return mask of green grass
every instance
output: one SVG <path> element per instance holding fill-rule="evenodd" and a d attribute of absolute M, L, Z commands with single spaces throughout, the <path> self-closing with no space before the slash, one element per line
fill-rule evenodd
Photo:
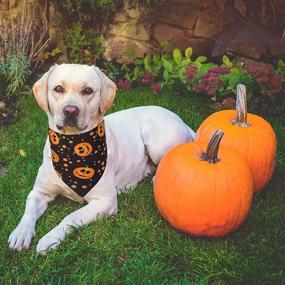
<path fill-rule="evenodd" d="M 154 202 L 150 179 L 143 180 L 134 191 L 119 196 L 119 213 L 115 216 L 101 220 L 75 231 L 54 251 L 45 256 L 36 255 L 35 247 L 41 237 L 54 227 L 69 213 L 81 206 L 62 197 L 53 202 L 43 217 L 37 222 L 36 235 L 29 250 L 17 254 L 9 250 L 7 240 L 10 233 L 18 223 L 24 210 L 25 198 L 31 189 L 42 158 L 42 151 L 47 132 L 47 122 L 45 114 L 37 108 L 33 98 L 25 98 L 23 102 L 23 112 L 22 119 L 7 128 L 0 130 L 0 242 L 1 246 L 0 259 L 0 284 L 184 284 L 285 284 L 284 272 L 285 264 L 285 178 L 285 129 L 281 119 L 270 120 L 277 134 L 279 146 L 275 174 L 269 186 L 261 193 L 255 196 L 248 218 L 240 228 L 225 238 L 219 239 L 194 238 L 176 231 L 161 218 Z M 204 100 L 197 97 L 185 97 L 166 92 L 160 96 L 154 96 L 145 89 L 118 93 L 113 112 L 135 106 L 155 104 L 163 106 L 176 112 L 192 127 L 196 130 L 204 118 L 213 111 Z M 23 157 L 19 155 L 20 148 L 27 152 L 27 156 Z"/>

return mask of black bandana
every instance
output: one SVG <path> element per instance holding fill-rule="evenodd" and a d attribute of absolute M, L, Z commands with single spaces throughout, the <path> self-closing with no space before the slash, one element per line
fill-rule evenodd
<path fill-rule="evenodd" d="M 91 131 L 77 135 L 67 135 L 61 134 L 49 129 L 49 139 L 51 148 L 52 160 L 56 174 L 75 192 L 82 197 L 86 195 L 97 183 L 103 175 L 106 166 L 107 158 L 107 149 L 105 132 L 104 121 Z"/>

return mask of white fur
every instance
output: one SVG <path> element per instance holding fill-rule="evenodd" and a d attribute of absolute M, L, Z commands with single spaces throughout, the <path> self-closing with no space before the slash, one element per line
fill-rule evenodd
<path fill-rule="evenodd" d="M 56 248 L 73 227 L 79 227 L 89 223 L 103 216 L 115 214 L 117 210 L 117 193 L 126 188 L 135 187 L 142 178 L 152 173 L 162 157 L 168 150 L 178 144 L 193 140 L 195 133 L 175 114 L 163 108 L 155 106 L 148 106 L 134 108 L 114 113 L 104 117 L 105 123 L 108 155 L 106 169 L 100 180 L 83 199 L 62 182 L 53 169 L 49 140 L 46 140 L 43 155 L 43 162 L 39 170 L 33 189 L 28 196 L 24 214 L 19 224 L 11 234 L 8 241 L 11 249 L 20 251 L 29 247 L 32 238 L 34 234 L 36 222 L 46 210 L 50 201 L 60 194 L 76 201 L 88 204 L 64 218 L 61 223 L 40 239 L 36 251 L 44 255 L 48 250 Z M 60 68 L 68 73 L 68 77 L 72 84 L 78 85 L 78 77 L 87 82 L 93 79 L 87 66 L 71 65 L 62 65 L 53 69 Z M 104 94 L 101 87 L 100 100 L 93 98 L 89 98 L 93 103 L 93 113 L 98 113 L 93 120 L 89 114 L 79 119 L 84 123 L 87 117 L 88 128 L 84 131 L 94 128 L 100 119 L 99 102 L 101 107 Z M 48 112 L 50 127 L 56 128 L 55 115 L 49 113 L 48 108 L 42 100 L 40 106 Z M 43 96 L 48 96 L 49 107 L 55 109 L 59 103 L 52 96 L 52 91 L 46 91 L 50 93 Z M 58 73 L 54 73 L 49 81 L 47 73 L 45 80 L 47 85 L 52 85 L 52 80 L 57 80 Z M 83 113 L 90 112 L 88 102 L 81 108 Z M 36 92 L 42 91 L 43 81 L 36 83 L 41 87 L 34 91 L 37 97 Z M 74 67 L 79 73 L 77 77 L 73 77 Z M 71 98 L 76 103 L 78 98 L 73 94 Z M 94 73 L 94 82 L 99 80 Z M 101 85 L 106 84 L 101 76 Z"/>

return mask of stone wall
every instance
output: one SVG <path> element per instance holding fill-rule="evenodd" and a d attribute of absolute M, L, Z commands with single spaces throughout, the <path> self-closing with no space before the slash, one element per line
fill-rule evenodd
<path fill-rule="evenodd" d="M 272 1 L 264 0 L 174 0 L 168 1 L 156 10 L 148 9 L 141 6 L 134 6 L 130 4 L 131 0 L 124 0 L 124 7 L 115 15 L 113 23 L 108 28 L 104 41 L 104 45 L 106 49 L 105 55 L 107 59 L 121 57 L 120 51 L 134 51 L 134 56 L 140 57 L 154 49 L 158 42 L 174 39 L 176 48 L 184 49 L 191 46 L 196 54 L 206 54 L 214 56 L 220 56 L 227 51 L 257 59 L 266 54 L 276 55 L 285 54 L 285 33 L 282 38 L 283 31 L 285 31 L 285 0 L 273 0 L 274 6 L 269 5 Z M 61 48 L 64 49 L 62 39 L 62 30 L 59 25 L 57 12 L 50 1 L 30 0 L 0 0 L 0 17 L 10 11 L 20 11 L 24 3 L 38 7 L 44 3 L 50 2 L 48 9 L 50 34 L 57 40 Z"/>
<path fill-rule="evenodd" d="M 168 1 L 155 13 L 143 10 L 139 7 L 130 7 L 128 0 L 125 1 L 124 9 L 115 16 L 114 21 L 109 30 L 106 40 L 106 57 L 111 59 L 114 49 L 119 48 L 129 50 L 134 50 L 137 56 L 141 56 L 145 53 L 150 51 L 157 42 L 173 39 L 175 40 L 175 47 L 182 49 L 191 46 L 196 54 L 206 54 L 214 56 L 218 56 L 228 51 L 258 59 L 264 54 L 279 55 L 285 53 L 285 41 L 282 37 L 282 31 L 285 27 L 285 0 L 280 0 L 274 1 L 275 5 L 272 9 L 265 1 L 245 0 L 177 0 Z M 261 12 L 267 9 L 265 17 Z M 264 2 L 267 6 L 264 7 L 260 4 Z"/>

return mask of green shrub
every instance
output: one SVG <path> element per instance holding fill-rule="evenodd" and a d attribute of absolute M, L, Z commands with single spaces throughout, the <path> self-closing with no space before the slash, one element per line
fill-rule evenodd
<path fill-rule="evenodd" d="M 172 53 L 166 53 L 162 44 L 158 51 L 152 54 L 148 54 L 142 59 L 128 60 L 119 66 L 110 64 L 107 65 L 105 70 L 108 74 L 111 69 L 110 66 L 116 66 L 117 83 L 120 89 L 135 87 L 142 85 L 150 85 L 155 94 L 158 94 L 162 88 L 171 88 L 181 93 L 206 95 L 220 107 L 227 107 L 234 102 L 236 87 L 240 82 L 246 85 L 249 99 L 253 107 L 251 109 L 259 109 L 264 107 L 272 113 L 281 113 L 277 110 L 284 110 L 284 96 L 282 97 L 282 90 L 285 79 L 285 65 L 283 61 L 279 61 L 276 71 L 270 64 L 249 62 L 243 65 L 238 59 L 231 61 L 227 56 L 223 56 L 221 64 L 211 62 L 204 56 L 200 56 L 193 58 L 191 46 L 183 52 L 176 48 Z M 133 57 L 131 52 L 126 52 L 123 54 Z M 114 76 L 114 71 L 111 76 Z M 272 105 L 272 108 L 267 107 Z"/>
<path fill-rule="evenodd" d="M 2 58 L 0 61 L 0 76 L 2 84 L 1 88 L 2 87 L 5 92 L 1 92 L 2 96 L 1 97 L 5 96 L 6 93 L 9 96 L 13 95 L 20 91 L 20 90 L 24 88 L 26 82 L 31 73 L 30 69 L 29 60 L 26 55 L 20 52 L 17 53 L 9 55 L 6 60 Z"/>
<path fill-rule="evenodd" d="M 96 59 L 100 58 L 103 52 L 102 43 L 102 36 L 104 36 L 107 30 L 107 28 L 112 22 L 115 11 L 119 10 L 122 4 L 123 0 L 117 0 L 113 1 L 109 0 L 53 0 L 58 10 L 62 16 L 61 17 L 62 26 L 64 30 L 64 40 L 67 52 L 67 56 L 70 61 L 76 63 L 93 63 Z M 74 25 L 74 19 L 78 20 Z"/>
<path fill-rule="evenodd" d="M 123 6 L 123 0 L 53 0 L 57 8 L 61 15 L 61 20 L 63 28 L 65 29 L 64 34 L 65 35 L 64 40 L 67 50 L 67 56 L 70 61 L 77 63 L 92 63 L 100 58 L 103 52 L 102 39 L 106 34 L 108 28 L 113 21 L 115 13 L 119 11 Z M 129 2 L 131 6 L 145 6 L 152 9 L 162 4 L 166 0 L 132 0 Z M 77 19 L 77 23 L 74 25 L 74 19 Z"/>
<path fill-rule="evenodd" d="M 102 43 L 102 39 L 96 35 L 93 29 L 87 29 L 87 31 L 83 32 L 83 29 L 80 23 L 76 23 L 72 28 L 65 31 L 65 35 L 64 39 L 66 47 L 70 60 L 74 63 L 87 63 L 92 64 L 97 58 L 101 56 L 103 52 Z"/>

